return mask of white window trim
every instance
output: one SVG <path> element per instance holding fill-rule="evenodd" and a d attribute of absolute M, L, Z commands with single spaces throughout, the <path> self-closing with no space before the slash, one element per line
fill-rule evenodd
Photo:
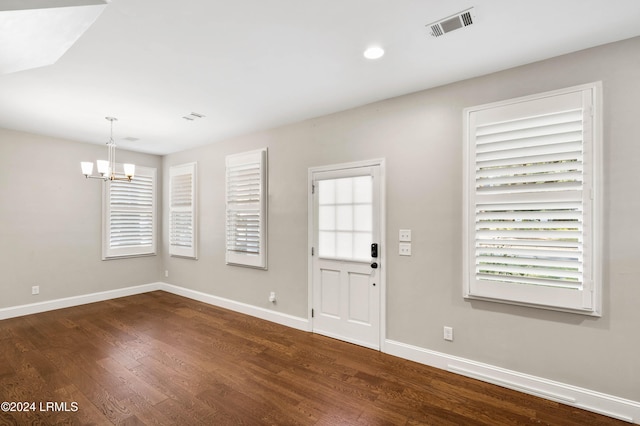
<path fill-rule="evenodd" d="M 464 110 L 464 163 L 463 250 L 463 296 L 468 299 L 476 299 L 598 316 L 602 316 L 602 272 L 601 268 L 602 250 L 602 99 L 602 82 L 597 82 L 510 100 L 468 108 Z M 475 135 L 473 134 L 472 115 L 476 112 L 510 105 L 523 104 L 544 98 L 568 94 L 574 92 L 583 92 L 583 104 L 589 105 L 584 114 L 586 126 L 591 124 L 591 138 L 585 137 L 583 151 L 591 156 L 590 173 L 583 176 L 585 188 L 589 188 L 587 195 L 583 197 L 583 205 L 590 216 L 591 226 L 584 236 L 587 240 L 584 256 L 589 260 L 584 262 L 588 270 L 584 271 L 585 281 L 580 290 L 538 286 L 495 283 L 480 282 L 476 279 L 475 256 L 475 169 Z"/>
<path fill-rule="evenodd" d="M 169 176 L 169 251 L 170 256 L 197 259 L 197 237 L 198 233 L 197 220 L 197 162 L 183 164 L 170 167 Z M 173 217 L 176 212 L 189 217 L 191 227 L 190 244 L 174 244 L 173 239 L 174 235 L 173 226 L 174 222 Z M 191 181 L 189 205 L 174 207 L 173 180 L 185 175 L 189 176 Z"/>
<path fill-rule="evenodd" d="M 226 263 L 230 265 L 243 266 L 267 270 L 267 224 L 268 212 L 267 205 L 268 191 L 267 148 L 226 156 L 226 202 L 225 241 Z M 246 210 L 259 211 L 258 230 L 258 247 L 254 247 L 257 252 L 253 253 L 240 250 L 234 250 L 230 248 L 233 242 L 231 238 L 231 222 L 234 214 Z M 231 183 L 231 172 L 233 168 L 253 167 L 257 164 L 259 169 L 258 202 L 243 202 L 237 203 L 233 201 L 230 189 Z"/>
<path fill-rule="evenodd" d="M 103 185 L 103 224 L 102 228 L 103 232 L 102 243 L 102 259 L 107 260 L 124 258 L 156 255 L 157 237 L 157 172 L 156 168 L 140 166 L 136 166 L 136 176 L 147 176 L 152 178 L 152 205 L 151 209 L 152 231 L 152 241 L 151 245 L 114 248 L 110 247 L 110 230 L 109 226 L 111 214 L 110 203 L 110 186 L 113 182 L 105 181 Z M 122 164 L 116 164 L 116 169 L 117 173 L 122 173 Z M 132 178 L 135 182 L 136 177 Z"/>

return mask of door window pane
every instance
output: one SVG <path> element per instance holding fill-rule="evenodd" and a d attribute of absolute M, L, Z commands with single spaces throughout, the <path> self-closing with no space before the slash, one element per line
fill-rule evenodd
<path fill-rule="evenodd" d="M 319 231 L 319 256 L 327 258 L 333 258 L 337 257 L 336 248 L 336 232 Z"/>
<path fill-rule="evenodd" d="M 336 254 L 338 258 L 348 259 L 353 257 L 353 238 L 351 233 L 347 232 L 337 232 L 336 245 Z"/>
<path fill-rule="evenodd" d="M 353 236 L 354 243 L 353 246 L 353 258 L 355 259 L 370 260 L 371 256 L 372 233 L 354 233 Z"/>
<path fill-rule="evenodd" d="M 353 178 L 343 178 L 334 180 L 336 189 L 335 202 L 339 204 L 349 204 L 353 202 Z"/>
<path fill-rule="evenodd" d="M 320 205 L 327 205 L 335 203 L 335 180 L 325 180 L 319 182 L 319 201 Z"/>
<path fill-rule="evenodd" d="M 372 180 L 371 176 L 362 176 L 353 178 L 353 185 L 354 203 L 366 203 L 371 204 L 372 200 Z"/>
<path fill-rule="evenodd" d="M 347 260 L 370 261 L 370 246 L 372 242 L 372 176 L 360 176 L 319 181 L 318 188 L 318 193 L 319 256 L 325 258 L 337 258 Z"/>
<path fill-rule="evenodd" d="M 366 232 L 370 233 L 372 229 L 372 217 L 371 204 L 364 205 L 354 205 L 354 213 L 353 222 L 355 231 L 359 231 Z"/>
<path fill-rule="evenodd" d="M 353 218 L 353 205 L 338 205 L 336 209 L 336 229 L 342 231 L 352 231 L 354 227 Z"/>
<path fill-rule="evenodd" d="M 327 206 L 320 206 L 319 209 L 320 210 L 319 215 L 319 231 L 333 230 L 337 229 L 336 228 L 336 207 L 331 205 Z"/>

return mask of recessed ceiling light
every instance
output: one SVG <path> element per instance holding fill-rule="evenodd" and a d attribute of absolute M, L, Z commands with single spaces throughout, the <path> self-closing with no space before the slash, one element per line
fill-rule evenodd
<path fill-rule="evenodd" d="M 381 47 L 377 46 L 373 46 L 368 48 L 364 51 L 364 57 L 368 59 L 377 59 L 383 56 L 384 55 L 384 51 Z"/>

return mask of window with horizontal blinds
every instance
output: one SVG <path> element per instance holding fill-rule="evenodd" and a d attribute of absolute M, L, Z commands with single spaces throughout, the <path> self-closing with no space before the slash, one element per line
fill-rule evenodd
<path fill-rule="evenodd" d="M 131 182 L 123 181 L 105 181 L 104 186 L 104 194 L 105 198 L 103 252 L 103 259 L 155 254 L 156 238 L 155 210 L 156 202 L 155 196 L 156 176 L 156 169 L 138 166 L 134 177 Z"/>
<path fill-rule="evenodd" d="M 196 230 L 196 163 L 183 164 L 185 165 L 171 166 L 170 171 L 170 218 L 169 251 L 171 256 L 177 256 L 197 259 Z"/>
<path fill-rule="evenodd" d="M 267 178 L 266 169 L 267 149 L 262 149 L 249 152 L 227 156 L 226 161 L 226 260 L 228 264 L 247 266 L 266 269 L 266 223 L 267 217 L 266 210 Z"/>
<path fill-rule="evenodd" d="M 467 121 L 467 175 L 465 193 L 469 200 L 465 223 L 466 246 L 465 267 L 465 296 L 476 297 L 595 314 L 599 313 L 599 280 L 597 276 L 596 211 L 597 164 L 599 145 L 594 118 L 597 85 L 590 85 L 464 110 Z"/>

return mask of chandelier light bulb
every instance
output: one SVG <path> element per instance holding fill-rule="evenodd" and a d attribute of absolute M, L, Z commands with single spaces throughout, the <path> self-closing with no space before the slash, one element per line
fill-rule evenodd
<path fill-rule="evenodd" d="M 81 164 L 82 174 L 86 177 L 90 176 L 93 172 L 93 162 L 81 162 Z"/>
<path fill-rule="evenodd" d="M 106 160 L 97 160 L 97 169 L 99 174 L 104 176 L 109 174 L 109 162 Z"/>

